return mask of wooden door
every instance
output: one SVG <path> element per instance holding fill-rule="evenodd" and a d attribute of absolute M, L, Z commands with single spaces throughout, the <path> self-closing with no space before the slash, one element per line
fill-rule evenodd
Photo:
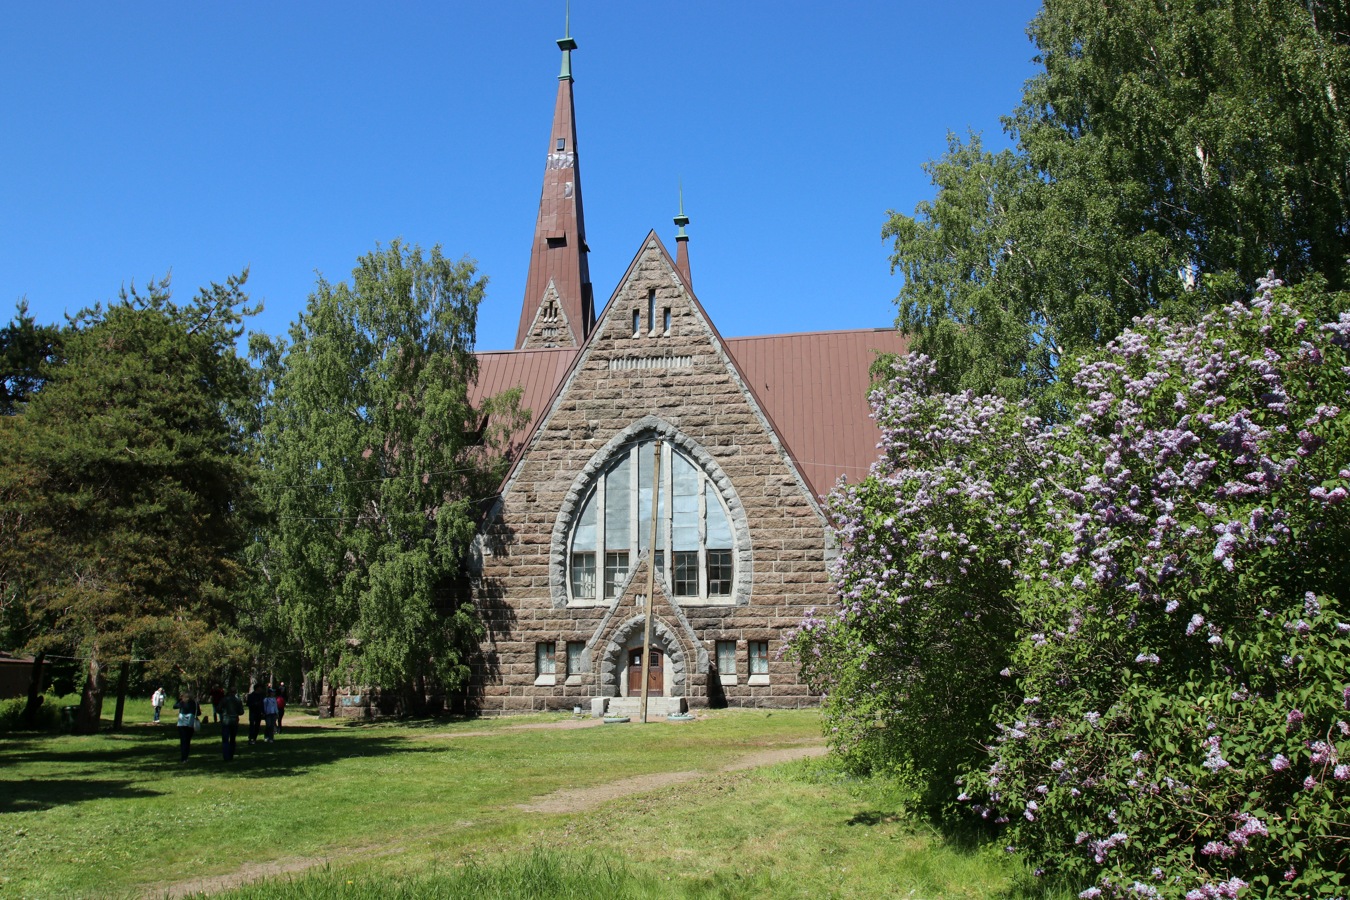
<path fill-rule="evenodd" d="M 638 647 L 629 649 L 629 658 L 627 682 L 628 696 L 637 697 L 641 696 L 642 672 L 642 649 Z M 664 685 L 663 668 L 663 652 L 654 646 L 651 650 L 651 660 L 648 678 L 648 691 L 651 696 L 663 696 Z"/>

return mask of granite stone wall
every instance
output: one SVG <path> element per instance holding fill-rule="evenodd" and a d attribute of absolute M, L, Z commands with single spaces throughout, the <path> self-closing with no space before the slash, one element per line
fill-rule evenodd
<path fill-rule="evenodd" d="M 827 541 L 823 515 L 736 370 L 701 307 L 692 299 L 660 242 L 650 235 L 597 324 L 597 330 L 520 458 L 481 536 L 481 571 L 475 581 L 475 600 L 488 626 L 474 696 L 484 715 L 590 706 L 590 698 L 623 692 L 625 649 L 646 609 L 647 557 L 635 561 L 619 599 L 579 605 L 567 603 L 565 562 L 568 521 L 590 479 L 624 440 L 657 437 L 671 441 L 708 473 L 726 499 L 738 541 L 734 596 L 706 606 L 669 596 L 658 579 L 653 603 L 654 641 L 667 652 L 666 693 L 688 697 L 690 705 L 794 707 L 816 702 L 790 662 L 779 658 L 784 632 L 798 624 L 807 609 L 831 604 L 826 575 Z M 733 685 L 711 670 L 717 641 L 737 641 L 737 680 Z M 766 684 L 748 684 L 749 641 L 769 642 L 769 676 Z M 536 642 L 554 641 L 558 655 L 554 683 L 536 684 Z M 585 642 L 580 673 L 565 672 L 567 642 Z M 655 307 L 655 330 L 649 325 L 648 308 Z"/>

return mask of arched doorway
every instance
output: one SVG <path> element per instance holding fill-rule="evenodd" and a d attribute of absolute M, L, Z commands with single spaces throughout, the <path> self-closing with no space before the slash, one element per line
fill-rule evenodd
<path fill-rule="evenodd" d="M 631 697 L 640 696 L 642 691 L 643 652 L 641 645 L 627 649 L 627 694 Z M 664 696 L 665 679 L 664 674 L 664 654 L 659 647 L 652 646 L 647 685 L 649 695 Z"/>
<path fill-rule="evenodd" d="M 598 671 L 602 696 L 619 697 L 635 697 L 641 694 L 641 658 L 645 617 L 640 614 L 631 617 L 614 628 L 600 653 Z M 649 696 L 684 697 L 687 691 L 690 662 L 679 638 L 659 617 L 654 617 L 651 624 L 652 663 L 655 670 L 650 676 Z M 700 664 L 706 666 L 706 656 Z"/>

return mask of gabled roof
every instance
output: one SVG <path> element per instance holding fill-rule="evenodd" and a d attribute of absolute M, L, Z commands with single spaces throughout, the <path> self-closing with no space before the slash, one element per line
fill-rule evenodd
<path fill-rule="evenodd" d="M 579 353 L 579 347 L 527 350 L 514 350 L 477 353 L 479 368 L 477 381 L 470 389 L 469 400 L 476 405 L 485 399 L 512 388 L 521 387 L 520 408 L 532 412 L 529 422 L 510 437 L 509 448 L 513 456 L 519 453 L 525 442 L 543 416 L 557 389 Z"/>
<path fill-rule="evenodd" d="M 878 353 L 902 354 L 907 350 L 907 340 L 891 328 L 800 333 L 723 339 L 718 336 L 811 490 L 818 496 L 826 496 L 841 475 L 854 484 L 862 479 L 877 456 L 880 431 L 871 418 L 867 398 L 871 387 L 870 368 Z M 545 414 L 567 374 L 581 353 L 581 347 L 479 353 L 479 379 L 470 395 L 473 403 L 512 387 L 522 387 L 521 407 L 533 411 L 529 424 L 511 438 L 511 447 L 516 457 Z M 691 297 L 716 334 L 716 328 L 691 291 Z"/>
<path fill-rule="evenodd" d="M 854 484 L 862 479 L 877 456 L 880 431 L 870 416 L 871 410 L 867 398 L 871 388 L 870 367 L 878 353 L 901 354 L 907 350 L 907 340 L 894 329 L 861 329 L 725 339 L 725 343 L 744 376 L 771 417 L 785 444 L 790 448 L 797 465 L 817 496 L 827 495 L 841 475 Z"/>

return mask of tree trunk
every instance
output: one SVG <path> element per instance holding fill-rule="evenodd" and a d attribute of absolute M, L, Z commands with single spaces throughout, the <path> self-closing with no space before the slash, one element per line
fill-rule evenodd
<path fill-rule="evenodd" d="M 103 697 L 105 689 L 105 676 L 97 654 L 97 648 L 92 648 L 89 655 L 87 674 L 75 725 L 75 734 L 94 734 L 98 732 L 101 722 L 101 713 Z"/>
<path fill-rule="evenodd" d="M 129 671 L 131 663 L 128 659 L 122 663 L 117 684 L 117 695 L 112 729 L 116 731 L 122 729 L 125 703 L 129 682 Z"/>
<path fill-rule="evenodd" d="M 42 702 L 45 672 L 45 651 L 36 654 L 31 672 L 26 704 L 23 715 L 23 721 L 26 728 L 35 728 L 37 724 L 38 714 Z"/>

